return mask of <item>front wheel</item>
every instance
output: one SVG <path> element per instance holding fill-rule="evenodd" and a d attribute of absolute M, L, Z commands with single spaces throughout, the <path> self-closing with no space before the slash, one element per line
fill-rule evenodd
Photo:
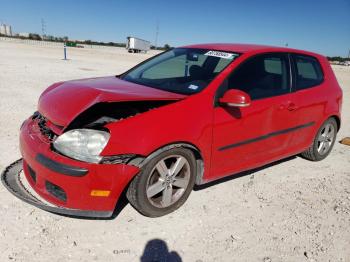
<path fill-rule="evenodd" d="M 314 139 L 313 144 L 305 151 L 301 154 L 304 158 L 314 161 L 318 161 L 322 160 L 328 156 L 332 149 L 334 145 L 336 138 L 338 127 L 337 123 L 334 118 L 329 118 L 328 120 L 323 123 Z"/>
<path fill-rule="evenodd" d="M 141 213 L 150 217 L 157 217 L 165 215 L 174 211 L 180 207 L 185 202 L 192 190 L 195 182 L 196 167 L 196 163 L 194 155 L 190 150 L 181 148 L 176 148 L 161 153 L 148 162 L 142 169 L 140 173 L 135 177 L 129 186 L 127 193 L 127 197 L 130 203 Z"/>

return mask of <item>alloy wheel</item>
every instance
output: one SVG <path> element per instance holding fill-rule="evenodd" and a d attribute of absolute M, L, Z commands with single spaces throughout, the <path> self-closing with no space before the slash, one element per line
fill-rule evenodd
<path fill-rule="evenodd" d="M 329 123 L 327 123 L 323 128 L 319 134 L 317 142 L 317 150 L 320 155 L 322 155 L 327 154 L 330 149 L 332 145 L 334 139 L 335 133 L 335 129 L 333 125 Z"/>
<path fill-rule="evenodd" d="M 179 200 L 186 190 L 189 184 L 190 178 L 190 166 L 188 160 L 184 157 L 180 155 L 171 155 L 159 160 L 152 170 L 147 182 L 146 192 L 149 202 L 154 206 L 160 208 L 164 208 L 170 206 Z"/>

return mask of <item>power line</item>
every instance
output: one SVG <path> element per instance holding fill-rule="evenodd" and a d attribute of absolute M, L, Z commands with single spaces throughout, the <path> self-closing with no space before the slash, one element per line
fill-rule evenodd
<path fill-rule="evenodd" d="M 159 32 L 159 21 L 157 21 L 156 24 L 156 28 L 155 43 L 155 49 L 157 49 L 157 45 Z"/>
<path fill-rule="evenodd" d="M 44 19 L 42 17 L 41 22 L 42 32 L 42 36 L 46 35 L 46 24 Z"/>

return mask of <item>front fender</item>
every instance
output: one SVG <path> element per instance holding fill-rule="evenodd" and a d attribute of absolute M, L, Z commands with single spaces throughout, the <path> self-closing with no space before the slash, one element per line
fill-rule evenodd
<path fill-rule="evenodd" d="M 124 154 L 134 154 L 146 157 L 167 145 L 171 145 L 179 143 L 179 142 L 192 145 L 200 151 L 204 162 L 209 165 L 211 154 L 212 132 L 212 120 L 213 114 L 212 99 L 208 96 L 203 95 L 200 93 L 183 100 L 158 108 L 137 115 L 121 121 L 110 123 L 105 126 L 111 133 L 110 141 L 102 153 L 103 156 L 119 155 Z M 205 170 L 210 170 L 208 166 Z"/>

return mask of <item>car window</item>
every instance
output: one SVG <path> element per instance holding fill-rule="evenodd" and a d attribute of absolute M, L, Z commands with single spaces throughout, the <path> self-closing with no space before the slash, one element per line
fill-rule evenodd
<path fill-rule="evenodd" d="M 153 79 L 159 79 L 170 78 L 185 77 L 189 75 L 189 69 L 192 65 L 196 65 L 202 67 L 206 57 L 202 55 L 197 57 L 198 61 L 190 61 L 186 60 L 186 55 L 184 54 L 185 55 L 178 56 L 173 59 L 170 59 L 160 63 L 143 72 L 142 78 Z M 186 65 L 185 67 L 182 65 Z"/>
<path fill-rule="evenodd" d="M 176 93 L 189 95 L 197 93 L 206 88 L 209 84 L 222 70 L 236 59 L 240 54 L 229 52 L 205 49 L 189 48 L 175 48 L 158 55 L 138 65 L 120 76 L 123 80 L 150 87 Z"/>
<path fill-rule="evenodd" d="M 227 82 L 228 88 L 241 90 L 249 94 L 252 99 L 258 99 L 270 97 L 285 94 L 290 92 L 289 73 L 289 67 L 288 56 L 285 54 L 264 54 L 251 58 L 238 67 L 230 76 Z"/>
<path fill-rule="evenodd" d="M 282 73 L 282 62 L 280 58 L 274 58 L 272 57 L 264 60 L 264 65 L 266 72 L 270 73 L 277 74 L 281 75 Z"/>
<path fill-rule="evenodd" d="M 320 84 L 323 80 L 323 75 L 320 64 L 319 63 L 316 58 L 310 57 L 311 56 L 297 55 L 293 55 L 295 63 L 295 69 L 296 73 L 295 82 L 295 89 L 298 90 L 309 88 Z"/>
<path fill-rule="evenodd" d="M 214 70 L 214 73 L 218 73 L 222 71 L 225 67 L 226 68 L 231 61 L 226 59 L 220 59 Z"/>

